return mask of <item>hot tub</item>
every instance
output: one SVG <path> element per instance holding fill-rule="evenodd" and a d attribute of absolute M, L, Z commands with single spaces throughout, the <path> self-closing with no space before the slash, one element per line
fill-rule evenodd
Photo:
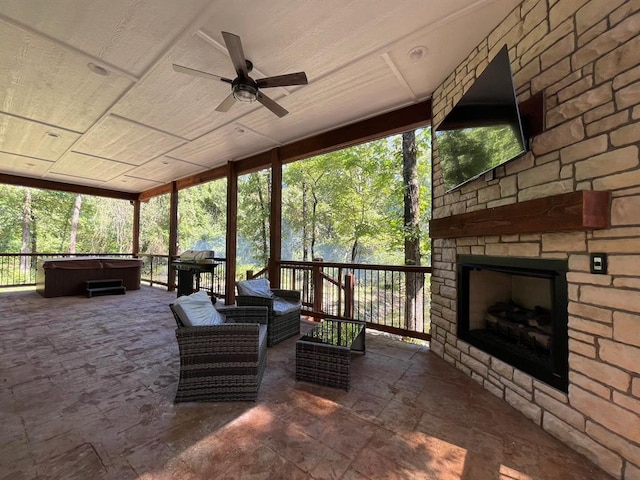
<path fill-rule="evenodd" d="M 121 279 L 127 290 L 140 290 L 142 260 L 136 259 L 93 257 L 76 258 L 56 258 L 44 259 L 38 262 L 36 285 L 36 291 L 41 295 L 48 298 L 62 296 L 84 295 L 86 291 L 86 280 Z"/>

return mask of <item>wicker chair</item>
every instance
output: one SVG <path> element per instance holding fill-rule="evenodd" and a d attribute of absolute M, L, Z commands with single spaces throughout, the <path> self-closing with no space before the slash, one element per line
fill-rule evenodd
<path fill-rule="evenodd" d="M 271 347 L 293 336 L 300 334 L 301 307 L 300 302 L 301 296 L 300 291 L 279 289 L 269 289 L 273 297 L 269 298 L 264 296 L 242 295 L 242 285 L 246 282 L 237 282 L 238 294 L 236 297 L 236 304 L 239 306 L 260 306 L 268 308 L 267 339 L 267 345 Z M 283 313 L 279 312 L 278 301 L 288 303 L 293 306 Z"/>
<path fill-rule="evenodd" d="M 266 365 L 266 335 L 267 309 L 263 307 L 222 307 L 217 309 L 224 317 L 225 323 L 221 325 L 185 327 L 171 303 L 170 307 L 177 324 L 176 334 L 180 355 L 180 378 L 174 402 L 185 402 L 208 401 L 206 402 L 256 400 Z"/>

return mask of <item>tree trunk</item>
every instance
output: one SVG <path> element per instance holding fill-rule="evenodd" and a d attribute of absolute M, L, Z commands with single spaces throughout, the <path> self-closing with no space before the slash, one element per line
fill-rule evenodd
<path fill-rule="evenodd" d="M 316 242 L 316 230 L 317 210 L 318 202 L 319 204 L 314 185 L 314 189 L 312 191 L 312 195 L 313 199 L 312 204 L 311 229 L 311 259 L 316 258 L 315 246 Z"/>
<path fill-rule="evenodd" d="M 403 167 L 404 197 L 404 231 L 405 265 L 420 265 L 421 261 L 420 257 L 419 202 L 419 187 L 417 169 L 417 152 L 415 140 L 415 131 L 404 132 L 402 139 Z M 424 322 L 423 307 L 423 289 L 424 279 L 422 274 L 407 272 L 406 277 L 406 288 L 405 317 L 407 328 L 411 330 L 423 331 Z"/>
<path fill-rule="evenodd" d="M 30 189 L 25 189 L 22 212 L 22 240 L 20 253 L 22 254 L 34 253 L 30 251 L 31 244 L 32 208 L 31 204 L 32 201 Z M 30 258 L 25 255 L 20 256 L 20 270 L 23 272 L 27 272 L 30 268 Z"/>
<path fill-rule="evenodd" d="M 80 213 L 82 202 L 82 195 L 80 194 L 76 196 L 75 204 L 72 215 L 70 236 L 69 253 L 73 254 L 76 253 L 76 243 L 77 231 Z"/>
<path fill-rule="evenodd" d="M 359 240 L 358 236 L 356 236 L 353 241 L 351 249 L 350 263 L 356 263 L 356 259 L 358 258 L 359 248 L 359 244 L 358 240 Z"/>
<path fill-rule="evenodd" d="M 259 207 L 261 211 L 261 231 L 262 255 L 262 259 L 266 265 L 267 260 L 269 255 L 268 252 L 268 233 L 267 229 L 266 222 L 268 222 L 268 215 L 265 221 L 265 210 L 269 210 L 268 199 L 265 206 L 265 195 L 262 190 L 262 186 L 261 177 L 258 173 L 257 184 L 258 191 Z M 266 196 L 268 197 L 268 193 Z"/>
<path fill-rule="evenodd" d="M 307 185 L 305 180 L 303 178 L 302 187 L 302 219 L 303 217 L 302 228 L 303 228 L 302 237 L 303 261 L 307 261 L 309 257 L 309 243 L 307 227 L 307 221 L 308 215 L 307 208 L 308 210 L 307 199 Z"/>

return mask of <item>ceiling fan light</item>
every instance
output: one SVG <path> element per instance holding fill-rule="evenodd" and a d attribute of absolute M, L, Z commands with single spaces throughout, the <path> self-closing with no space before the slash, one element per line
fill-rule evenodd
<path fill-rule="evenodd" d="M 257 88 L 249 84 L 237 84 L 233 86 L 233 95 L 238 101 L 250 103 L 256 101 L 257 97 Z"/>

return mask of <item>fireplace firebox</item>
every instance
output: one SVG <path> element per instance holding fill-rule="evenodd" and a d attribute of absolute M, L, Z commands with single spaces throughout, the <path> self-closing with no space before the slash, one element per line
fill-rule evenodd
<path fill-rule="evenodd" d="M 457 261 L 458 307 L 457 335 L 460 339 L 530 375 L 549 385 L 566 392 L 568 388 L 568 343 L 567 284 L 566 280 L 567 264 L 566 260 L 468 255 L 459 255 Z"/>

